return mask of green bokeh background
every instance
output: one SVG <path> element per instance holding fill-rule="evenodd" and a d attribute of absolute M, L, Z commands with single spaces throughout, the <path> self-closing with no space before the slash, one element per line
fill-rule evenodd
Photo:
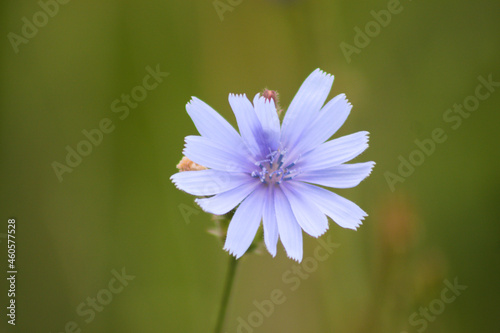
<path fill-rule="evenodd" d="M 184 108 L 192 95 L 201 98 L 235 124 L 227 99 L 229 93 L 245 93 L 251 97 L 265 87 L 278 90 L 285 109 L 304 79 L 317 67 L 336 75 L 330 98 L 344 91 L 354 107 L 349 118 L 336 137 L 364 129 L 371 133 L 370 148 L 355 161 L 377 161 L 373 174 L 354 189 L 336 191 L 359 204 L 370 215 L 357 232 L 331 225 L 326 237 L 341 245 L 294 290 L 281 277 L 296 264 L 287 258 L 280 244 L 276 259 L 267 254 L 245 256 L 241 261 L 226 321 L 226 332 L 237 332 L 237 317 L 247 318 L 256 308 L 253 302 L 268 299 L 273 288 L 282 290 L 287 299 L 253 332 L 418 332 L 408 321 L 413 312 L 439 298 L 446 278 L 469 287 L 425 328 L 425 332 L 498 332 L 500 227 L 498 209 L 500 183 L 498 154 L 500 87 L 454 130 L 442 119 L 445 111 L 474 93 L 480 75 L 500 81 L 500 5 L 498 1 L 401 1 L 402 10 L 348 64 L 339 46 L 342 42 L 353 44 L 354 30 L 373 20 L 369 11 L 387 9 L 387 1 L 242 1 L 220 19 L 211 1 L 70 1 L 15 53 L 6 35 L 10 32 L 21 34 L 22 16 L 31 19 L 40 9 L 38 2 L 5 0 L 1 3 L 0 84 L 1 135 L 0 182 L 0 220 L 1 276 L 5 276 L 7 218 L 17 219 L 17 326 L 6 325 L 7 285 L 3 277 L 0 284 L 1 332 L 64 332 L 66 323 L 74 320 L 83 332 L 211 332 L 222 289 L 228 256 L 217 239 L 205 232 L 213 223 L 195 207 L 192 197 L 176 189 L 169 180 L 181 155 L 184 136 L 197 133 Z M 115 127 L 81 164 L 59 182 L 51 165 L 54 161 L 64 163 L 67 145 L 75 148 L 84 137 L 81 131 L 96 128 L 103 117 L 111 119 Z M 387 171 L 397 173 L 400 155 L 406 158 L 416 149 L 414 139 L 427 140 L 435 128 L 443 128 L 448 138 L 392 193 L 384 176 Z M 110 109 L 111 102 L 143 82 L 147 66 L 157 67 L 170 75 L 121 121 Z M 108 286 L 113 270 L 122 270 L 136 277 L 88 324 L 75 311 L 79 304 Z M 304 258 L 313 256 L 318 240 L 304 236 Z"/>

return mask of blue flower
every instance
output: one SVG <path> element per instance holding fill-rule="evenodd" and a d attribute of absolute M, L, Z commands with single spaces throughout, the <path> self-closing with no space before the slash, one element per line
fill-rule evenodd
<path fill-rule="evenodd" d="M 179 189 L 196 196 L 211 196 L 195 200 L 204 211 L 218 215 L 225 214 L 238 206 L 228 228 L 224 249 L 237 258 L 241 257 L 250 246 L 262 221 L 266 247 L 272 256 L 276 255 L 278 238 L 280 238 L 288 256 L 300 262 L 303 256 L 302 231 L 317 238 L 328 230 L 327 216 L 343 228 L 356 229 L 367 214 L 354 203 L 328 190 L 315 185 L 336 188 L 353 188 L 369 175 L 375 163 L 371 162 L 344 164 L 363 152 L 368 146 L 368 132 L 363 131 L 327 141 L 344 123 L 352 107 L 343 94 L 338 95 L 325 104 L 333 82 L 333 76 L 316 69 L 304 82 L 288 108 L 281 126 L 273 98 L 266 98 L 257 93 L 252 104 L 245 95 L 229 94 L 229 101 L 238 125 L 240 134 L 222 117 L 208 105 L 195 97 L 185 107 L 201 136 L 186 136 L 184 155 L 194 162 L 208 168 L 207 170 L 180 172 L 171 176 L 172 180 Z"/>

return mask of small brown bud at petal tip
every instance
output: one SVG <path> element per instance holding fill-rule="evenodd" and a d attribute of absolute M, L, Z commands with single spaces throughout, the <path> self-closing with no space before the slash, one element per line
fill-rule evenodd
<path fill-rule="evenodd" d="M 277 91 L 270 90 L 266 89 L 265 88 L 261 94 L 262 98 L 263 97 L 270 101 L 271 99 L 274 101 L 278 114 L 282 113 L 281 112 L 281 108 L 279 104 L 279 95 Z"/>
<path fill-rule="evenodd" d="M 207 168 L 192 161 L 186 157 L 184 156 L 181 160 L 177 165 L 176 167 L 178 168 L 180 172 L 187 171 L 198 171 L 207 169 Z"/>
<path fill-rule="evenodd" d="M 277 92 L 272 90 L 264 89 L 264 90 L 261 94 L 261 96 L 269 100 L 273 99 L 276 104 L 277 94 Z"/>

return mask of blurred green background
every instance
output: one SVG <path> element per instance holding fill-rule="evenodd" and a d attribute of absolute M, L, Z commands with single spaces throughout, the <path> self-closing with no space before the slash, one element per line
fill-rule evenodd
<path fill-rule="evenodd" d="M 229 7 L 219 16 L 212 1 L 71 1 L 48 9 L 54 16 L 39 14 L 43 6 L 36 1 L 3 1 L 1 5 L 0 73 L 1 149 L 0 245 L 3 277 L 7 268 L 6 246 L 7 218 L 17 219 L 17 326 L 6 324 L 7 286 L 5 277 L 0 282 L 1 332 L 210 332 L 214 325 L 228 257 L 218 240 L 205 232 L 213 222 L 194 205 L 192 197 L 174 188 L 169 179 L 182 155 L 183 137 L 198 133 L 184 109 L 191 96 L 202 99 L 235 124 L 226 96 L 232 92 L 252 96 L 266 87 L 280 91 L 282 105 L 286 108 L 304 79 L 317 67 L 336 75 L 330 98 L 344 91 L 354 107 L 351 115 L 336 137 L 365 129 L 371 133 L 370 148 L 355 161 L 377 161 L 373 174 L 354 189 L 336 191 L 359 204 L 370 215 L 356 233 L 332 224 L 326 236 L 340 246 L 301 281 L 296 291 L 282 277 L 297 264 L 286 258 L 281 244 L 276 259 L 267 254 L 245 256 L 241 261 L 226 321 L 226 332 L 238 332 L 238 316 L 247 321 L 257 309 L 254 303 L 268 299 L 273 289 L 280 289 L 287 299 L 268 317 L 254 314 L 252 321 L 263 321 L 252 332 L 499 332 L 500 229 L 498 207 L 500 182 L 499 129 L 500 88 L 496 88 L 456 130 L 442 118 L 446 110 L 475 92 L 479 75 L 500 82 L 500 3 L 496 1 L 402 1 L 388 25 L 372 36 L 369 45 L 352 54 L 349 64 L 339 45 L 343 42 L 354 46 L 355 27 L 362 29 L 374 19 L 370 12 L 388 9 L 388 1 L 220 1 Z M 435 128 L 442 128 L 448 137 L 403 183 L 397 183 L 393 192 L 386 181 L 386 172 L 398 173 L 399 155 L 407 159 L 417 147 L 413 141 L 428 139 Z M 61 183 L 53 170 L 53 162 L 65 163 L 67 145 L 74 149 L 85 137 L 82 131 L 96 129 L 103 118 L 109 118 L 114 127 L 71 172 L 63 173 Z M 111 103 L 144 82 L 148 67 L 170 73 L 125 116 L 112 111 Z M 469 288 L 443 309 L 438 306 L 446 281 L 455 280 Z M 115 295 L 108 291 L 115 272 L 123 272 L 136 277 Z M 430 304 L 440 311 L 432 320 L 411 325 L 411 315 Z M 82 316 L 89 298 L 99 297 L 106 305 Z M 304 258 L 313 256 L 318 240 L 305 236 Z M 22 42 L 24 19 L 39 23 L 38 32 L 24 28 L 29 37 Z"/>

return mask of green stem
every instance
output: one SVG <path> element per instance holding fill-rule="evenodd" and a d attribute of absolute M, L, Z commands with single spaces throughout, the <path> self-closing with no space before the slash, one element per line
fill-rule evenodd
<path fill-rule="evenodd" d="M 221 333 L 223 327 L 225 316 L 227 311 L 227 307 L 231 292 L 237 266 L 238 261 L 231 255 L 230 255 L 228 271 L 226 277 L 225 286 L 223 292 L 221 303 L 214 332 L 215 333 Z"/>

